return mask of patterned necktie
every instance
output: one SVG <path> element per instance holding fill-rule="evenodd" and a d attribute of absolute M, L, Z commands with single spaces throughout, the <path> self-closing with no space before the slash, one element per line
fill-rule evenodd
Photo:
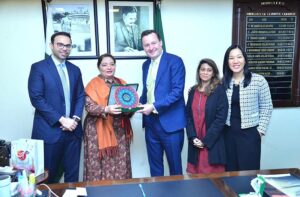
<path fill-rule="evenodd" d="M 155 102 L 154 91 L 156 78 L 155 74 L 155 70 L 154 67 L 156 66 L 156 62 L 154 61 L 152 61 L 150 66 L 149 68 L 147 80 L 147 103 L 150 104 L 154 103 Z"/>
<path fill-rule="evenodd" d="M 65 116 L 68 117 L 69 117 L 70 113 L 70 91 L 68 83 L 66 74 L 64 70 L 64 66 L 65 67 L 67 66 L 63 63 L 58 65 L 59 69 L 58 68 L 59 73 L 63 88 L 65 101 L 66 112 Z"/>

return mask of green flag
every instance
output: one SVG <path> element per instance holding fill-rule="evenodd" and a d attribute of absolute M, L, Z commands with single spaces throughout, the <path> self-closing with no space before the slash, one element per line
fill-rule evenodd
<path fill-rule="evenodd" d="M 154 20 L 154 29 L 157 31 L 161 38 L 163 44 L 163 48 L 166 52 L 166 47 L 165 42 L 163 28 L 161 14 L 161 1 L 159 0 L 156 1 L 156 6 Z"/>
<path fill-rule="evenodd" d="M 47 3 L 46 8 L 46 17 L 47 15 L 46 24 L 46 28 L 45 45 L 45 58 L 49 57 L 51 54 L 51 49 L 49 47 L 50 40 L 51 36 L 53 33 L 54 32 L 53 27 L 52 11 L 52 7 L 51 9 L 50 3 Z"/>

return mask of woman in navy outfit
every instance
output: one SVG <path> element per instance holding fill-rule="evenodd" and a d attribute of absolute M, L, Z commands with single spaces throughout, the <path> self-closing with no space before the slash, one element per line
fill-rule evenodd
<path fill-rule="evenodd" d="M 204 173 L 221 172 L 225 171 L 226 156 L 225 155 L 225 148 L 223 130 L 225 124 L 228 108 L 228 103 L 224 87 L 220 84 L 218 67 L 212 59 L 202 59 L 198 65 L 196 74 L 197 84 L 192 87 L 189 93 L 186 109 L 187 109 L 187 126 L 186 130 L 189 141 L 188 152 L 188 158 L 187 173 Z"/>
<path fill-rule="evenodd" d="M 266 132 L 270 120 L 273 107 L 269 87 L 267 82 L 263 76 L 250 72 L 246 53 L 239 45 L 232 45 L 227 50 L 224 57 L 223 73 L 224 77 L 224 84 L 228 98 L 229 108 L 226 122 L 225 133 L 225 140 L 227 160 L 226 171 L 255 170 L 260 169 L 261 142 L 261 138 Z"/>

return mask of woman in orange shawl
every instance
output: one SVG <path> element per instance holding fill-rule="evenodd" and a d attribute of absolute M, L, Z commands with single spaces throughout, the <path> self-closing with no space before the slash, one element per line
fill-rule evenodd
<path fill-rule="evenodd" d="M 84 128 L 84 181 L 89 181 L 109 179 L 127 179 L 132 177 L 130 155 L 130 144 L 132 137 L 132 131 L 130 121 L 130 114 L 121 113 L 120 105 L 107 105 L 111 84 L 125 84 L 125 81 L 114 76 L 116 65 L 115 66 L 116 60 L 111 54 L 103 54 L 98 59 L 97 66 L 100 72 L 100 74 L 89 82 L 85 89 L 86 95 L 86 103 L 85 107 L 87 112 Z"/>

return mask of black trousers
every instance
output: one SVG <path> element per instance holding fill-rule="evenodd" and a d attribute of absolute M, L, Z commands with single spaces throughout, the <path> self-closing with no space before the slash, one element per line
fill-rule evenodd
<path fill-rule="evenodd" d="M 226 171 L 231 171 L 252 170 L 260 170 L 261 142 L 261 138 L 259 132 L 257 131 L 257 127 L 253 127 L 245 129 L 241 129 L 240 124 L 231 124 L 231 126 L 226 126 L 225 131 L 225 136 L 226 158 L 227 158 Z"/>

